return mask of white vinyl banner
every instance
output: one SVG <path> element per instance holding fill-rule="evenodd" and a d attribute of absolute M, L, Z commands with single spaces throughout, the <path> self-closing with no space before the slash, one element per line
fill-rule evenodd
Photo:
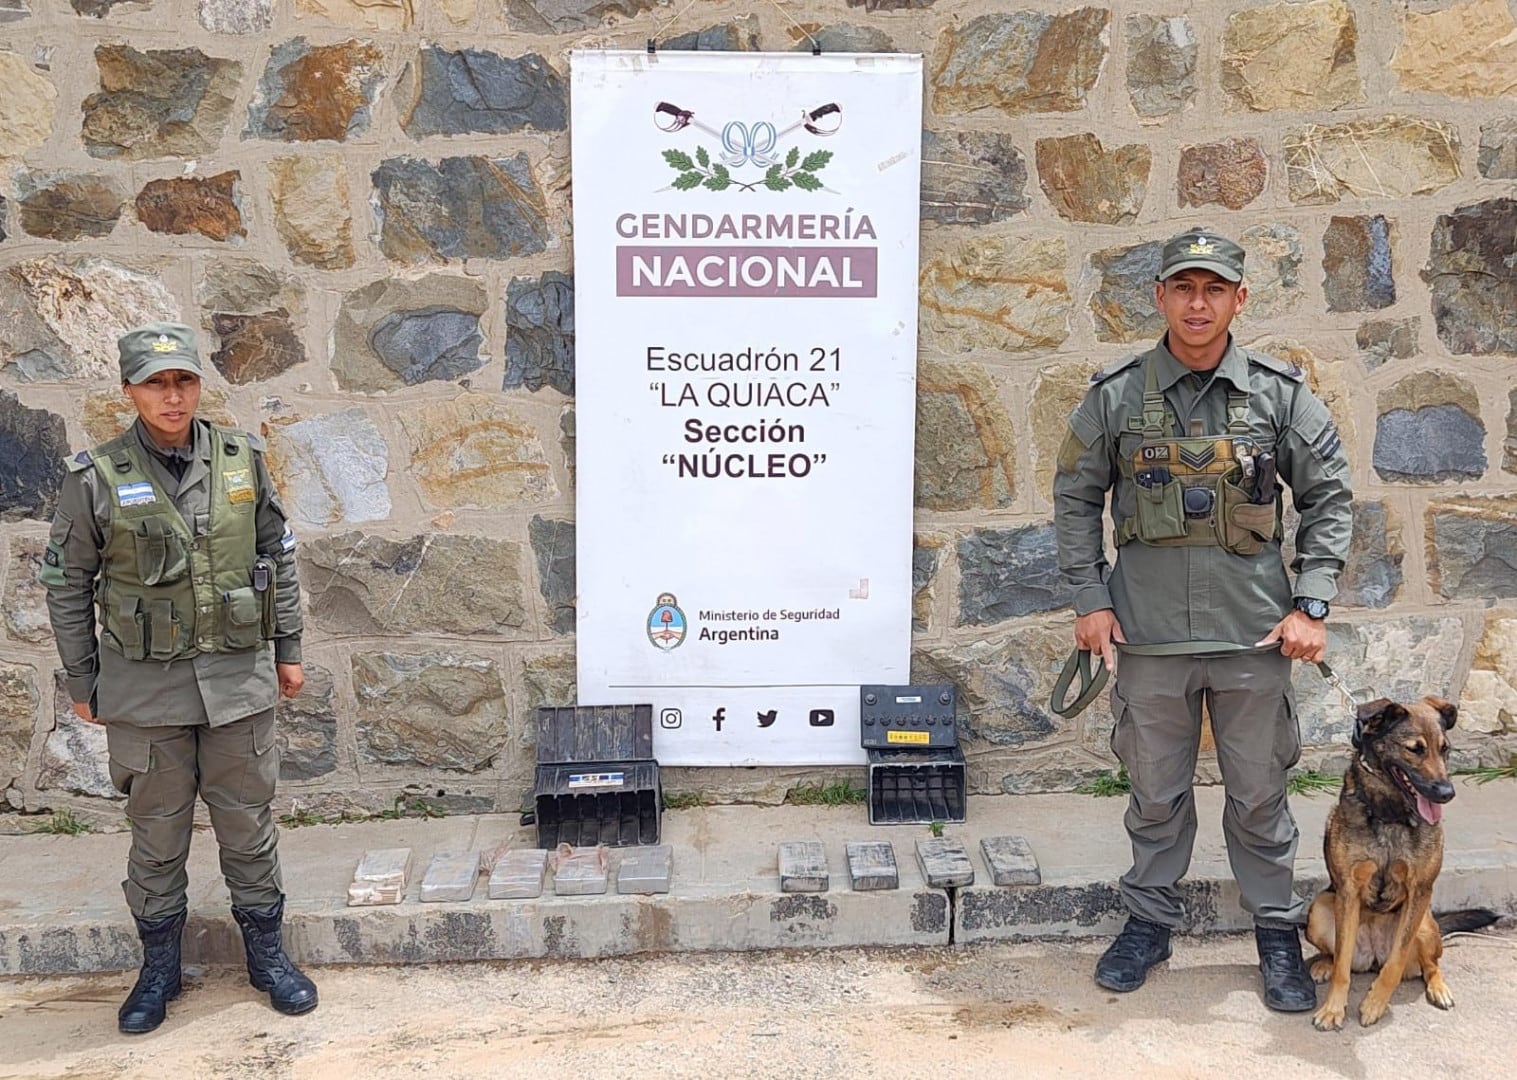
<path fill-rule="evenodd" d="M 666 765 L 747 765 L 861 763 L 858 688 L 863 683 L 905 683 L 909 679 L 922 71 L 918 56 L 573 51 L 570 59 L 576 350 L 577 675 L 579 704 L 652 703 L 655 756 Z"/>

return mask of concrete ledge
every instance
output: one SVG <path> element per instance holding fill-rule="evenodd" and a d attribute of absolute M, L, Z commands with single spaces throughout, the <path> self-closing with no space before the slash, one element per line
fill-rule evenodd
<path fill-rule="evenodd" d="M 645 952 L 922 945 L 1114 934 L 1126 917 L 1115 884 L 1130 858 L 1120 819 L 1126 800 L 1070 796 L 1010 796 L 971 800 L 968 821 L 947 830 L 969 850 L 977 884 L 950 890 L 927 888 L 913 850 L 926 827 L 870 828 L 861 807 L 715 807 L 665 813 L 663 841 L 674 850 L 669 894 L 556 897 L 550 880 L 541 898 L 489 901 L 482 885 L 467 903 L 419 903 L 420 883 L 413 875 L 404 903 L 378 907 L 347 907 L 346 892 L 354 867 L 367 848 L 412 847 L 414 867 L 438 851 L 494 850 L 503 845 L 532 846 L 535 836 L 506 815 L 309 827 L 280 834 L 287 902 L 287 943 L 299 962 L 315 964 L 397 964 L 483 959 L 589 958 Z M 119 890 L 129 837 L 116 835 L 0 837 L 0 974 L 62 974 L 133 968 L 140 962 L 137 937 Z M 1462 785 L 1446 819 L 1447 852 L 1434 903 L 1439 910 L 1484 905 L 1517 916 L 1517 793 L 1511 785 Z M 1221 791 L 1198 789 L 1201 828 L 1187 890 L 1190 933 L 1247 929 L 1220 837 Z M 243 957 L 209 832 L 198 832 L 191 852 L 191 912 L 184 945 L 187 964 L 240 964 Z M 978 840 L 997 835 L 1024 835 L 1038 860 L 1042 885 L 993 887 Z M 832 885 L 826 892 L 785 894 L 779 889 L 778 844 L 789 839 L 822 842 Z M 900 888 L 857 892 L 849 888 L 845 846 L 855 840 L 891 841 L 899 870 Z M 1331 798 L 1293 799 L 1304 851 L 1315 855 Z M 1303 855 L 1298 865 L 1298 892 L 1311 897 L 1325 881 L 1320 859 Z"/>

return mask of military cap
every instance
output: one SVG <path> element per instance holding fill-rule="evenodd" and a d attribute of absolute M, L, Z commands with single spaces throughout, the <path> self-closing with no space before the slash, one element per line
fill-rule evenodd
<path fill-rule="evenodd" d="M 118 339 L 121 378 L 125 383 L 138 384 L 155 374 L 169 370 L 183 370 L 202 375 L 203 370 L 197 351 L 195 333 L 190 327 L 178 323 L 155 322 L 130 330 Z"/>
<path fill-rule="evenodd" d="M 1207 228 L 1198 226 L 1171 238 L 1163 244 L 1158 280 L 1163 281 L 1181 270 L 1195 268 L 1211 270 L 1230 282 L 1242 281 L 1245 253 L 1241 246 Z"/>

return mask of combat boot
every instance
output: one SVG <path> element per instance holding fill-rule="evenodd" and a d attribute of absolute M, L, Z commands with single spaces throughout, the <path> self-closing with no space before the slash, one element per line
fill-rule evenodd
<path fill-rule="evenodd" d="M 242 931 L 250 983 L 255 989 L 269 992 L 272 1008 L 287 1015 L 299 1015 L 310 1011 L 318 1005 L 317 987 L 295 965 L 285 952 L 281 936 L 284 901 L 282 897 L 275 905 L 261 909 L 232 907 L 233 916 Z"/>
<path fill-rule="evenodd" d="M 1107 989 L 1119 992 L 1129 992 L 1137 989 L 1144 983 L 1148 969 L 1171 956 L 1170 929 L 1131 915 L 1124 928 L 1098 961 L 1095 978 L 1097 983 Z"/>
<path fill-rule="evenodd" d="M 1256 926 L 1255 930 L 1260 969 L 1264 985 L 1264 1002 L 1270 1009 L 1285 1012 L 1300 1012 L 1314 1010 L 1317 1004 L 1316 987 L 1305 966 L 1298 930 L 1291 928 L 1275 928 Z"/>
<path fill-rule="evenodd" d="M 179 996 L 182 990 L 181 943 L 187 912 L 182 912 L 156 920 L 135 919 L 144 954 L 141 970 L 135 986 L 118 1011 L 118 1030 L 126 1035 L 151 1032 L 160 1026 L 165 1019 L 167 1002 Z"/>

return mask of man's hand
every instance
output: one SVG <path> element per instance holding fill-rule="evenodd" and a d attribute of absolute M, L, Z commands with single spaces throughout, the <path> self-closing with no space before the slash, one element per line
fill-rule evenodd
<path fill-rule="evenodd" d="M 298 663 L 275 663 L 281 697 L 294 698 L 302 691 L 305 680 L 302 664 Z"/>
<path fill-rule="evenodd" d="M 1125 643 L 1125 637 L 1113 611 L 1109 609 L 1102 609 L 1078 617 L 1075 626 L 1075 641 L 1080 649 L 1087 650 L 1103 662 L 1109 671 L 1115 674 L 1117 665 L 1117 651 L 1113 643 Z"/>
<path fill-rule="evenodd" d="M 1301 611 L 1293 610 L 1275 626 L 1267 637 L 1256 643 L 1257 647 L 1279 642 L 1282 655 L 1290 659 L 1297 659 L 1312 663 L 1321 663 L 1325 655 L 1327 638 L 1325 620 L 1313 620 Z"/>
<path fill-rule="evenodd" d="M 89 702 L 73 702 L 72 708 L 76 716 L 88 723 L 100 725 L 104 722 L 94 715 Z"/>

